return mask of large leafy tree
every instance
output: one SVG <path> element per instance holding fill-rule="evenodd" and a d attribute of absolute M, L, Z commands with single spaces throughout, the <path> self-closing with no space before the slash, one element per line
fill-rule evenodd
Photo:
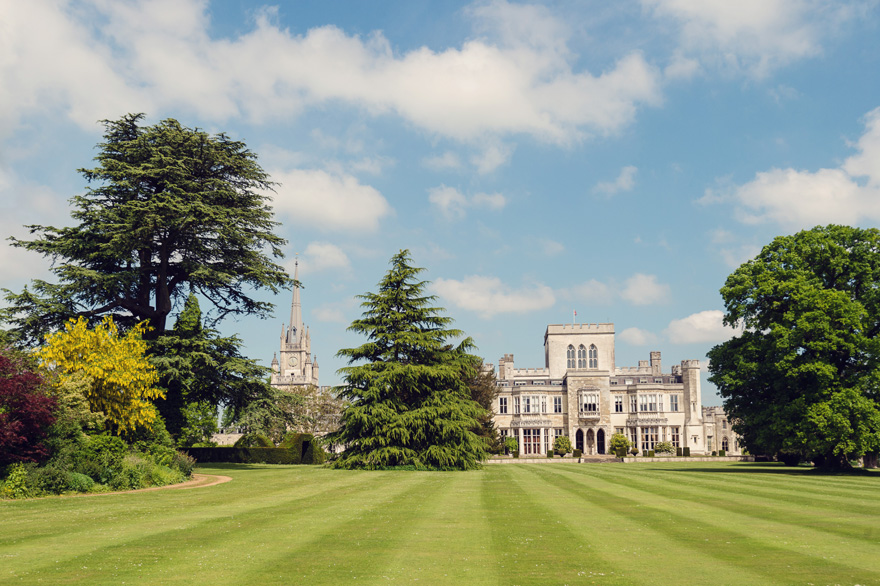
<path fill-rule="evenodd" d="M 759 453 L 781 453 L 812 460 L 825 467 L 848 467 L 848 460 L 880 450 L 880 259 L 880 230 L 831 225 L 776 238 L 755 257 L 730 275 L 721 291 L 726 306 L 725 324 L 744 328 L 741 334 L 709 351 L 711 382 L 716 383 L 734 427 L 751 451 Z"/>
<path fill-rule="evenodd" d="M 348 330 L 365 335 L 368 342 L 355 348 L 341 350 L 338 355 L 348 359 L 350 365 L 339 370 L 345 380 L 338 393 L 351 402 L 342 414 L 340 430 L 328 438 L 331 442 L 345 446 L 344 452 L 333 462 L 335 467 L 372 469 L 388 467 L 409 466 L 422 469 L 473 469 L 486 457 L 486 443 L 474 432 L 484 411 L 471 397 L 468 380 L 474 378 L 479 359 L 468 353 L 473 347 L 472 339 L 466 338 L 454 347 L 448 341 L 461 337 L 463 332 L 449 328 L 451 318 L 440 315 L 441 308 L 431 307 L 435 297 L 425 295 L 426 282 L 416 279 L 423 269 L 412 267 L 408 251 L 401 251 L 391 259 L 391 268 L 378 285 L 378 292 L 362 294 L 363 318 L 354 321 Z"/>
<path fill-rule="evenodd" d="M 112 318 L 106 315 L 100 324 L 90 330 L 85 319 L 70 320 L 62 331 L 47 337 L 46 344 L 35 353 L 46 368 L 63 378 L 72 377 L 87 379 L 84 394 L 92 412 L 103 414 L 113 431 L 122 433 L 140 428 L 150 429 L 158 416 L 152 401 L 162 397 L 164 393 L 156 385 L 158 378 L 156 370 L 147 357 L 147 343 L 141 338 L 146 328 L 144 322 L 120 334 Z"/>
<path fill-rule="evenodd" d="M 123 329 L 148 319 L 154 336 L 163 335 L 170 312 L 190 292 L 196 292 L 213 303 L 216 320 L 230 314 L 266 314 L 272 306 L 251 296 L 252 289 L 267 288 L 274 292 L 290 282 L 285 270 L 270 258 L 280 256 L 284 241 L 272 232 L 276 225 L 264 191 L 273 185 L 245 143 L 184 126 L 172 118 L 150 126 L 141 125 L 143 114 L 129 114 L 117 120 L 105 120 L 104 142 L 98 145 L 97 167 L 79 170 L 90 184 L 85 193 L 72 198 L 74 227 L 28 226 L 36 240 L 13 240 L 13 245 L 51 257 L 59 283 L 37 281 L 20 293 L 6 291 L 7 306 L 0 314 L 22 343 L 39 344 L 45 334 L 60 329 L 69 317 L 111 315 Z"/>
<path fill-rule="evenodd" d="M 237 336 L 223 337 L 215 330 L 204 326 L 198 300 L 195 295 L 190 294 L 176 320 L 174 327 L 154 341 L 152 361 L 160 375 L 159 386 L 165 389 L 165 398 L 156 403 L 170 433 L 177 435 L 191 417 L 185 414 L 202 413 L 209 406 L 220 406 L 228 413 L 239 414 L 249 402 L 271 395 L 266 379 L 270 370 L 239 354 L 241 342 Z"/>

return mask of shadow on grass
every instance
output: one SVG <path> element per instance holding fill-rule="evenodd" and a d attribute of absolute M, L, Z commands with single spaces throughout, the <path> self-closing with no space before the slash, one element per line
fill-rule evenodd
<path fill-rule="evenodd" d="M 781 463 L 736 463 L 722 467 L 698 467 L 694 466 L 670 468 L 666 467 L 651 467 L 650 470 L 661 471 L 696 472 L 719 474 L 775 474 L 797 476 L 852 476 L 880 478 L 880 470 L 868 470 L 860 468 L 855 468 L 848 470 L 829 470 L 808 466 L 786 466 Z"/>
<path fill-rule="evenodd" d="M 318 464 L 286 464 L 252 463 L 209 462 L 198 462 L 195 469 L 206 468 L 226 470 L 251 470 L 273 468 L 295 468 L 299 469 L 308 468 L 320 468 L 324 465 Z"/>

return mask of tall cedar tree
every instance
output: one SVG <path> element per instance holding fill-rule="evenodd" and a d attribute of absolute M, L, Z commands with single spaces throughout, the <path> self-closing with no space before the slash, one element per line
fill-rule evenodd
<path fill-rule="evenodd" d="M 190 403 L 204 403 L 222 406 L 227 413 L 239 414 L 249 402 L 272 395 L 266 380 L 270 370 L 239 354 L 241 342 L 237 336 L 220 337 L 217 331 L 203 326 L 202 315 L 196 295 L 190 294 L 176 320 L 174 328 L 154 341 L 152 362 L 160 374 L 159 386 L 166 390 L 165 399 L 155 402 L 165 421 L 168 431 L 176 436 L 186 423 L 184 415 Z"/>
<path fill-rule="evenodd" d="M 49 426 L 55 422 L 54 412 L 57 402 L 45 392 L 43 378 L 35 372 L 34 366 L 28 364 L 25 357 L 8 348 L 0 348 L 0 468 L 15 462 L 40 462 L 48 457 L 49 451 L 44 442 Z"/>
<path fill-rule="evenodd" d="M 284 240 L 272 233 L 276 225 L 265 191 L 273 185 L 244 143 L 220 134 L 213 136 L 170 119 L 151 126 L 140 126 L 143 114 L 127 114 L 117 121 L 104 120 L 105 131 L 95 169 L 79 169 L 90 185 L 85 194 L 72 197 L 72 217 L 79 223 L 73 227 L 27 226 L 40 237 L 31 241 L 12 239 L 14 245 L 51 257 L 58 284 L 38 280 L 19 294 L 5 290 L 7 306 L 0 314 L 0 320 L 10 323 L 21 344 L 39 345 L 46 333 L 59 330 L 68 318 L 112 315 L 116 324 L 125 329 L 148 319 L 154 338 L 165 333 L 167 316 L 189 291 L 199 293 L 213 304 L 217 320 L 229 314 L 266 315 L 273 306 L 250 297 L 247 290 L 265 288 L 275 293 L 290 282 L 287 273 L 266 254 L 279 258 Z"/>
<path fill-rule="evenodd" d="M 391 258 L 391 269 L 378 284 L 379 292 L 362 294 L 363 317 L 353 322 L 348 329 L 365 335 L 369 340 L 359 347 L 341 350 L 337 355 L 347 358 L 350 365 L 339 370 L 346 383 L 336 391 L 351 403 L 342 414 L 340 429 L 328 438 L 332 443 L 344 445 L 346 450 L 333 462 L 334 467 L 371 469 L 406 466 L 422 469 L 452 470 L 477 468 L 486 455 L 486 442 L 474 432 L 484 411 L 472 398 L 467 381 L 475 377 L 479 359 L 467 352 L 475 347 L 469 337 L 453 348 L 446 341 L 463 336 L 461 331 L 447 328 L 453 319 L 440 315 L 442 309 L 429 306 L 436 297 L 423 295 L 427 283 L 416 279 L 423 269 L 412 267 L 409 252 L 404 250 Z"/>
<path fill-rule="evenodd" d="M 849 460 L 880 450 L 880 230 L 830 225 L 774 239 L 756 258 L 742 265 L 729 276 L 721 292 L 726 307 L 725 324 L 744 326 L 742 334 L 709 350 L 711 381 L 717 385 L 734 428 L 752 453 L 782 453 L 809 460 L 830 468 L 849 467 Z"/>

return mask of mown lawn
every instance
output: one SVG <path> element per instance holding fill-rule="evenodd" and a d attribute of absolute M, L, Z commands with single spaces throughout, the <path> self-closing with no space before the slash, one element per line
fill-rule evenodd
<path fill-rule="evenodd" d="M 208 585 L 421 583 L 426 584 L 733 584 L 880 584 L 880 474 L 822 477 L 805 468 L 789 469 L 773 465 L 696 463 L 695 464 L 491 465 L 481 471 L 464 473 L 348 472 L 308 467 L 235 465 L 203 467 L 200 472 L 233 476 L 232 482 L 212 487 L 93 497 L 0 502 L 0 584 L 189 584 Z"/>

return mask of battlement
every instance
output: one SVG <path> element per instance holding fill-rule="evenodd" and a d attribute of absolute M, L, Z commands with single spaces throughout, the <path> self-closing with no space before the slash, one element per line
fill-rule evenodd
<path fill-rule="evenodd" d="M 650 366 L 646 365 L 642 366 L 641 363 L 639 367 L 617 367 L 615 370 L 615 375 L 644 374 L 652 374 L 652 370 Z"/>
<path fill-rule="evenodd" d="M 598 323 L 592 324 L 589 323 L 585 324 L 559 324 L 547 325 L 546 335 L 555 334 L 588 333 L 614 333 L 614 323 Z"/>
<path fill-rule="evenodd" d="M 702 367 L 701 366 L 700 360 L 696 360 L 692 359 L 693 360 L 685 360 L 681 361 L 681 366 L 683 369 L 688 368 L 698 369 Z"/>
<path fill-rule="evenodd" d="M 536 376 L 549 377 L 549 368 L 514 368 L 513 371 L 513 377 L 520 377 L 527 376 L 532 377 Z"/>

